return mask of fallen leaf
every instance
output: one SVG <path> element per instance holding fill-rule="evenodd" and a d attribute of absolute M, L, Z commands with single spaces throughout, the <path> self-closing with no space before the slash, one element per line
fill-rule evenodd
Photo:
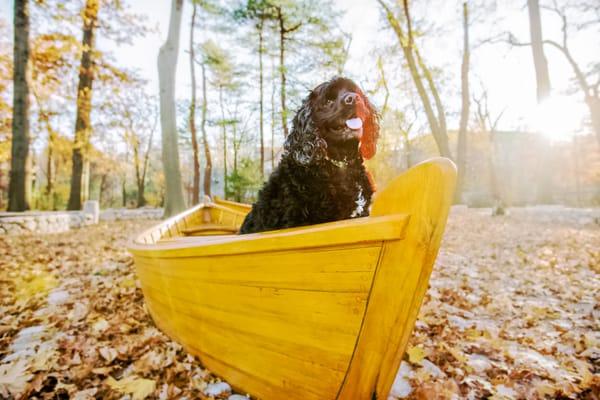
<path fill-rule="evenodd" d="M 155 391 L 156 387 L 156 382 L 153 380 L 138 378 L 135 376 L 129 376 L 118 381 L 111 377 L 108 378 L 106 382 L 112 389 L 125 394 L 132 394 L 132 400 L 142 400 Z"/>
<path fill-rule="evenodd" d="M 0 395 L 7 397 L 11 394 L 17 398 L 25 389 L 28 382 L 32 379 L 33 375 L 28 373 L 27 372 L 29 368 L 26 360 L 19 359 L 14 362 L 0 365 Z"/>
<path fill-rule="evenodd" d="M 93 388 L 89 389 L 83 390 L 77 392 L 73 394 L 72 400 L 89 400 L 94 399 L 94 397 L 97 392 L 97 388 Z"/>
<path fill-rule="evenodd" d="M 108 347 L 101 347 L 98 351 L 101 356 L 109 363 L 110 363 L 117 357 L 118 353 L 114 348 Z"/>
<path fill-rule="evenodd" d="M 425 353 L 423 349 L 423 348 L 414 346 L 416 347 L 411 347 L 405 352 L 408 354 L 409 360 L 411 363 L 416 364 L 421 364 L 422 360 L 425 358 Z"/>
<path fill-rule="evenodd" d="M 83 319 L 88 313 L 88 306 L 86 303 L 82 303 L 78 302 L 73 307 L 73 308 L 69 313 L 68 317 L 73 321 L 79 321 Z"/>
<path fill-rule="evenodd" d="M 92 325 L 92 327 L 93 331 L 97 334 L 99 334 L 105 331 L 109 327 L 109 323 L 104 319 L 102 318 L 98 320 Z"/>
<path fill-rule="evenodd" d="M 215 397 L 220 395 L 224 393 L 232 391 L 230 385 L 225 382 L 219 382 L 217 383 L 212 383 L 208 385 L 204 391 L 206 395 Z"/>

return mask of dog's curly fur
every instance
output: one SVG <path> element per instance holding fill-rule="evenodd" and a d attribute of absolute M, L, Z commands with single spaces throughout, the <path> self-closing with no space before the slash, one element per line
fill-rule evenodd
<path fill-rule="evenodd" d="M 363 164 L 363 158 L 371 158 L 374 154 L 379 128 L 377 112 L 356 84 L 347 78 L 334 78 L 312 90 L 293 119 L 293 127 L 285 142 L 281 161 L 259 193 L 257 201 L 243 223 L 239 233 L 249 233 L 321 223 L 368 215 L 371 198 L 374 190 L 371 179 Z M 345 126 L 345 120 L 358 116 L 363 122 L 361 139 Z"/>

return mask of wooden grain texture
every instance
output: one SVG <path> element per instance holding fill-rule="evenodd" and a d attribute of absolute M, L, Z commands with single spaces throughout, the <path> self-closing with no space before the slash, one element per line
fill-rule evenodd
<path fill-rule="evenodd" d="M 199 224 L 188 227 L 181 230 L 181 232 L 187 236 L 202 235 L 219 235 L 226 234 L 237 233 L 238 229 L 235 227 L 229 227 L 219 224 L 199 223 Z"/>
<path fill-rule="evenodd" d="M 301 228 L 294 228 L 267 232 L 242 235 L 221 235 L 215 239 L 209 236 L 173 238 L 178 234 L 182 235 L 183 228 L 177 227 L 183 224 L 174 223 L 165 227 L 161 225 L 156 229 L 165 232 L 164 236 L 150 232 L 145 233 L 142 237 L 129 246 L 129 250 L 135 255 L 157 258 L 164 257 L 172 258 L 177 257 L 203 257 L 219 255 L 232 255 L 246 253 L 253 253 L 269 251 L 298 250 L 314 247 L 329 247 L 401 239 L 404 235 L 409 218 L 407 214 L 395 214 L 373 218 L 369 217 L 315 225 Z M 234 217 L 223 217 L 216 212 L 217 218 L 228 221 Z M 156 242 L 147 244 L 143 241 L 150 238 Z"/>
<path fill-rule="evenodd" d="M 382 241 L 359 246 L 310 248 L 299 251 L 282 251 L 253 254 L 233 254 L 211 257 L 137 258 L 138 271 L 146 301 L 155 319 L 160 321 L 177 341 L 185 345 L 216 373 L 242 389 L 262 398 L 270 398 L 263 381 L 282 392 L 295 391 L 299 393 L 297 398 L 334 398 L 346 372 L 363 318 L 370 286 L 382 246 Z M 218 359 L 236 367 L 234 371 L 219 364 L 211 365 L 211 359 Z"/>
<path fill-rule="evenodd" d="M 184 233 L 202 225 L 218 233 L 240 225 L 250 206 L 220 200 L 200 205 L 142 234 L 130 245 L 148 308 L 159 328 L 179 342 L 191 353 L 197 355 L 206 366 L 241 391 L 263 399 L 385 399 L 393 381 L 424 295 L 443 231 L 452 195 L 455 177 L 454 164 L 444 159 L 435 159 L 418 166 L 397 178 L 375 198 L 370 217 L 256 234 L 183 237 Z"/>
<path fill-rule="evenodd" d="M 439 249 L 453 195 L 456 177 L 456 168 L 452 162 L 443 158 L 437 158 L 416 166 L 392 181 L 387 188 L 376 197 L 371 212 L 372 217 L 402 212 L 411 215 L 405 240 L 387 242 L 383 245 L 381 260 L 378 266 L 361 331 L 349 370 L 337 399 L 386 399 L 398 369 L 425 293 L 434 262 Z"/>

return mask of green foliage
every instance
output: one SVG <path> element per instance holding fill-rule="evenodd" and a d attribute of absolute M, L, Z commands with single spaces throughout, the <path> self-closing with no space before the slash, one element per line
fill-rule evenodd
<path fill-rule="evenodd" d="M 245 158 L 240 161 L 238 168 L 228 175 L 228 189 L 226 195 L 226 197 L 239 202 L 251 202 L 255 200 L 258 191 L 263 183 L 261 179 L 258 160 L 247 158 Z"/>
<path fill-rule="evenodd" d="M 259 23 L 263 21 L 275 18 L 276 12 L 276 8 L 273 1 L 265 0 L 248 0 L 247 2 L 234 10 L 232 14 L 234 20 L 239 21 L 253 21 Z"/>
<path fill-rule="evenodd" d="M 202 52 L 204 60 L 213 73 L 216 86 L 225 86 L 233 80 L 233 66 L 230 55 L 225 50 L 212 40 L 206 40 L 202 45 Z"/>

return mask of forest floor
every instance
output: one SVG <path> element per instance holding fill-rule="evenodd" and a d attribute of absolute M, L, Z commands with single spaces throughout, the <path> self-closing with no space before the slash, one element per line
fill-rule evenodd
<path fill-rule="evenodd" d="M 430 399 L 517 399 L 570 398 L 599 399 L 600 390 L 600 227 L 594 223 L 567 219 L 559 222 L 513 216 L 491 217 L 483 211 L 459 208 L 452 211 L 443 244 L 417 324 L 389 398 Z M 131 257 L 125 249 L 126 239 L 154 222 L 144 221 L 106 223 L 62 234 L 0 238 L 0 398 L 106 399 L 181 398 L 227 398 L 232 394 L 193 357 L 157 330 L 146 311 Z"/>

